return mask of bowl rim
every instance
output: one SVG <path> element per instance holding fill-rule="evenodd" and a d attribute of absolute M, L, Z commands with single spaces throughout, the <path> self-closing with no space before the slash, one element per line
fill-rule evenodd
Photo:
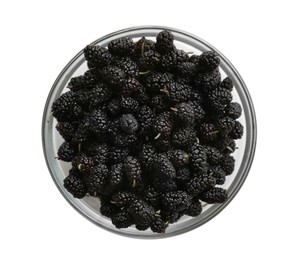
<path fill-rule="evenodd" d="M 63 191 L 59 186 L 51 168 L 46 152 L 46 138 L 44 129 L 47 123 L 47 112 L 49 108 L 49 104 L 54 91 L 58 83 L 68 69 L 83 53 L 83 49 L 74 56 L 61 71 L 52 86 L 46 100 L 42 117 L 42 143 L 43 151 L 46 163 L 52 179 L 62 195 L 71 206 L 84 217 L 94 224 L 106 230 L 119 235 L 132 238 L 145 239 L 157 239 L 170 237 L 182 234 L 197 228 L 202 225 L 203 225 L 212 219 L 224 209 L 226 208 L 236 195 L 244 183 L 248 175 L 253 162 L 256 149 L 257 137 L 257 125 L 255 111 L 251 97 L 244 81 L 238 72 L 232 64 L 223 54 L 210 44 L 201 38 L 182 30 L 166 26 L 146 25 L 140 26 L 130 27 L 116 31 L 99 38 L 91 43 L 91 45 L 95 45 L 108 38 L 132 31 L 143 30 L 166 30 L 186 36 L 200 43 L 217 52 L 222 60 L 223 59 L 239 82 L 247 102 L 250 114 L 252 130 L 252 136 L 250 144 L 251 149 L 249 155 L 245 168 L 245 173 L 242 177 L 232 193 L 225 202 L 218 207 L 210 214 L 203 218 L 200 222 L 182 229 L 169 233 L 162 234 L 158 236 L 147 236 L 142 234 L 140 235 L 126 233 L 112 229 L 95 221 L 89 216 L 75 205 L 70 199 L 66 197 Z"/>

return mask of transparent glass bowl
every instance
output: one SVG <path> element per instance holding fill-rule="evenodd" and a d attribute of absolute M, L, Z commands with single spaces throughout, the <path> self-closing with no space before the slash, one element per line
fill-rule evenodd
<path fill-rule="evenodd" d="M 125 229 L 118 229 L 114 227 L 109 219 L 101 215 L 99 211 L 99 199 L 91 197 L 86 197 L 80 200 L 75 198 L 64 189 L 63 184 L 63 180 L 68 174 L 70 164 L 55 159 L 58 148 L 63 141 L 55 128 L 56 120 L 50 115 L 52 103 L 64 92 L 68 90 L 66 86 L 71 77 L 77 76 L 83 74 L 87 69 L 85 58 L 81 50 L 65 67 L 56 80 L 48 96 L 43 115 L 42 132 L 43 149 L 48 168 L 56 185 L 66 200 L 80 213 L 95 224 L 114 233 L 127 236 L 139 238 L 162 238 L 177 235 L 194 229 L 202 225 L 214 217 L 226 207 L 235 196 L 243 184 L 248 174 L 254 157 L 256 142 L 256 121 L 255 114 L 252 102 L 246 86 L 239 74 L 230 62 L 217 50 L 209 44 L 195 36 L 180 30 L 170 28 L 155 26 L 144 26 L 125 29 L 109 34 L 91 43 L 96 45 L 107 46 L 110 41 L 116 38 L 127 36 L 131 37 L 136 40 L 145 35 L 148 39 L 154 39 L 159 32 L 165 29 L 170 30 L 174 35 L 176 48 L 196 54 L 210 50 L 215 50 L 219 55 L 221 60 L 220 67 L 220 71 L 223 79 L 227 76 L 231 78 L 234 84 L 233 96 L 233 100 L 240 103 L 243 109 L 243 113 L 239 120 L 244 125 L 244 134 L 241 140 L 237 140 L 237 149 L 233 155 L 236 161 L 235 169 L 232 175 L 227 177 L 226 181 L 223 187 L 227 189 L 229 194 L 228 200 L 224 203 L 211 205 L 207 204 L 203 205 L 203 210 L 202 214 L 195 218 L 184 216 L 177 222 L 168 227 L 165 234 L 155 234 L 150 229 L 145 231 L 139 231 L 132 227 Z"/>

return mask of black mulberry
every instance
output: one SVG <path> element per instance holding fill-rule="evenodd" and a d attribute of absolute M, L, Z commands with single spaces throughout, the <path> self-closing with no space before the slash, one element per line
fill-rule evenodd
<path fill-rule="evenodd" d="M 84 182 L 79 178 L 75 175 L 69 174 L 64 180 L 64 186 L 66 190 L 70 193 L 76 198 L 80 199 L 84 197 L 85 196 L 87 192 L 87 188 Z"/>
<path fill-rule="evenodd" d="M 204 193 L 200 195 L 200 198 L 201 200 L 210 204 L 218 203 L 222 203 L 226 201 L 228 197 L 228 195 L 227 190 L 217 187 L 215 187 L 210 189 Z"/>
<path fill-rule="evenodd" d="M 120 125 L 123 131 L 124 131 L 129 134 L 131 134 L 138 130 L 138 123 L 134 116 L 131 114 L 125 114 L 121 116 L 120 121 Z"/>
<path fill-rule="evenodd" d="M 60 160 L 64 161 L 69 162 L 71 161 L 75 154 L 75 150 L 73 145 L 71 143 L 64 141 L 58 149 L 58 153 L 57 151 L 58 157 L 56 157 Z"/>
<path fill-rule="evenodd" d="M 196 197 L 205 191 L 209 188 L 215 186 L 216 182 L 216 179 L 212 176 L 206 175 L 208 174 L 203 174 L 203 175 L 193 178 L 188 184 L 186 188 L 187 193 L 193 196 L 194 197 Z"/>
<path fill-rule="evenodd" d="M 174 47 L 173 42 L 174 38 L 173 34 L 169 31 L 166 30 L 159 33 L 156 38 L 156 46 L 157 50 L 161 53 L 166 53 L 174 50 Z"/>
<path fill-rule="evenodd" d="M 110 53 L 109 52 L 105 47 L 92 45 L 89 45 L 84 48 L 84 54 L 86 59 L 90 64 L 93 67 L 99 68 L 109 64 L 112 58 Z"/>

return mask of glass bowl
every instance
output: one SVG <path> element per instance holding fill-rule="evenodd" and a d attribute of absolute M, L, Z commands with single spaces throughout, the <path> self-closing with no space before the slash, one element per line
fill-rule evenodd
<path fill-rule="evenodd" d="M 64 92 L 68 90 L 66 86 L 70 78 L 83 74 L 88 69 L 82 50 L 67 64 L 54 83 L 48 96 L 43 115 L 42 132 L 43 149 L 47 165 L 53 180 L 64 198 L 80 213 L 89 220 L 100 227 L 117 234 L 138 238 L 163 238 L 180 234 L 194 229 L 204 224 L 213 218 L 227 206 L 235 196 L 243 184 L 249 172 L 254 156 L 256 144 L 256 121 L 254 109 L 248 90 L 240 75 L 229 61 L 217 50 L 208 43 L 193 35 L 177 29 L 155 26 L 141 26 L 118 31 L 105 36 L 91 43 L 95 45 L 107 46 L 110 41 L 116 38 L 127 36 L 131 37 L 136 40 L 143 36 L 154 39 L 159 32 L 166 29 L 171 31 L 174 35 L 177 48 L 189 52 L 196 54 L 210 50 L 215 50 L 219 55 L 221 60 L 220 67 L 220 71 L 223 79 L 227 76 L 231 78 L 234 84 L 233 96 L 233 100 L 240 103 L 243 109 L 243 113 L 239 120 L 243 125 L 245 130 L 242 139 L 237 141 L 237 149 L 233 154 L 236 161 L 235 169 L 232 175 L 227 177 L 226 181 L 223 187 L 228 189 L 229 196 L 226 202 L 222 204 L 204 205 L 202 214 L 195 218 L 186 216 L 182 217 L 179 221 L 170 225 L 164 234 L 158 234 L 154 233 L 149 229 L 145 231 L 139 231 L 134 227 L 130 227 L 126 229 L 119 229 L 115 228 L 109 219 L 101 215 L 99 211 L 99 202 L 98 198 L 86 197 L 80 200 L 75 198 L 64 189 L 63 184 L 63 180 L 68 174 L 70 164 L 55 159 L 58 148 L 63 140 L 55 129 L 56 121 L 51 115 L 51 107 L 53 102 Z"/>

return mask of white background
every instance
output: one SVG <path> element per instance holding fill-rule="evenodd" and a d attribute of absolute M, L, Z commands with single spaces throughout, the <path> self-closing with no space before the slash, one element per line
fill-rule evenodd
<path fill-rule="evenodd" d="M 0 64 L 1 77 L 0 82 L 1 139 L 0 144 L 1 161 L 0 194 L 1 202 L 0 225 L 0 259 L 102 259 L 183 259 L 259 259 L 291 259 L 292 205 L 291 136 L 291 110 L 292 46 L 291 29 L 292 19 L 290 1 L 139 1 L 27 1 L 1 1 L 0 8 L 1 47 Z M 204 39 L 224 54 L 235 66 L 247 84 L 255 106 L 258 123 L 258 141 L 254 162 L 246 182 L 236 197 L 226 209 L 210 222 L 191 232 L 176 237 L 160 240 L 140 240 L 121 237 L 98 228 L 77 213 L 63 198 L 55 186 L 46 167 L 41 144 L 41 122 L 44 105 L 52 84 L 67 62 L 87 44 L 100 37 L 116 30 L 134 26 L 151 24 L 173 27 L 187 31 Z"/>

